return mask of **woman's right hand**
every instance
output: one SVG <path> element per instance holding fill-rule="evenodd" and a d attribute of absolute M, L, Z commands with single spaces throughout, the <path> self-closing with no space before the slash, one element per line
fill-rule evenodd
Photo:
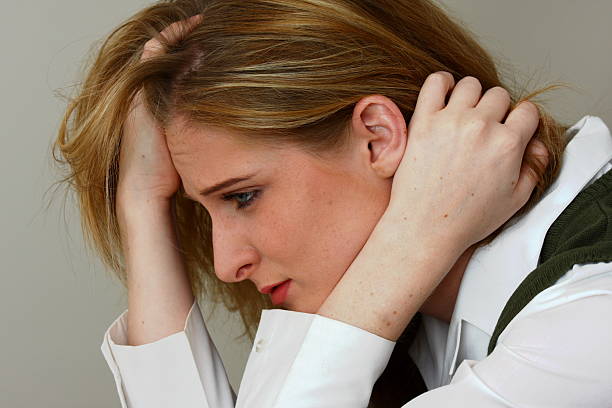
<path fill-rule="evenodd" d="M 118 202 L 123 200 L 162 201 L 169 201 L 179 188 L 180 184 L 180 178 L 173 164 L 167 145 L 164 130 L 154 119 L 152 115 L 145 107 L 142 98 L 143 89 L 140 89 L 133 100 L 123 130 L 123 137 L 120 148 L 119 171 L 119 177 L 117 191 Z M 169 44 L 178 41 L 196 25 L 202 21 L 203 16 L 199 14 L 188 19 L 175 22 L 160 32 Z M 145 43 L 140 61 L 165 53 L 163 45 L 156 37 Z"/>
<path fill-rule="evenodd" d="M 129 345 L 147 344 L 183 330 L 188 313 L 194 301 L 191 285 L 179 244 L 170 206 L 172 197 L 179 188 L 180 179 L 171 159 L 163 130 L 143 104 L 141 97 L 142 88 L 135 98 L 125 125 L 120 153 L 119 174 L 116 205 L 118 221 L 126 264 L 128 287 L 127 339 Z M 159 33 L 170 44 L 179 40 L 188 30 L 201 21 L 201 14 L 189 19 L 173 23 Z M 164 52 L 162 43 L 156 37 L 145 44 L 141 61 Z"/>

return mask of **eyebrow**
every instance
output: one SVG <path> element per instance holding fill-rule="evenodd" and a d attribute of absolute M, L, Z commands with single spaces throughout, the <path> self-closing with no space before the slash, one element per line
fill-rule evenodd
<path fill-rule="evenodd" d="M 255 176 L 258 173 L 248 174 L 243 176 L 231 178 L 218 183 L 210 187 L 204 189 L 198 192 L 199 195 L 204 197 L 212 195 L 214 193 L 229 187 L 240 182 L 247 180 Z M 186 194 L 189 199 L 190 197 L 193 201 L 193 198 Z"/>

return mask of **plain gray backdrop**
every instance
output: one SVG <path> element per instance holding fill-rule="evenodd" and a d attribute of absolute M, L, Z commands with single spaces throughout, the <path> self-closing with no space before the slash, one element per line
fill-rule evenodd
<path fill-rule="evenodd" d="M 69 200 L 63 212 L 63 192 L 51 197 L 44 193 L 58 176 L 51 164 L 50 145 L 55 138 L 65 103 L 56 92 L 70 93 L 70 85 L 79 79 L 80 67 L 89 50 L 125 18 L 149 3 L 141 0 L 42 0 L 30 2 L 5 1 L 0 33 L 3 55 L 0 71 L 2 80 L 0 105 L 2 134 L 5 144 L 1 154 L 2 201 L 0 246 L 2 263 L 0 351 L 0 407 L 120 407 L 113 379 L 100 351 L 103 334 L 112 321 L 127 307 L 126 292 L 84 246 L 74 200 Z M 486 48 L 503 64 L 505 72 L 514 72 L 519 83 L 531 78 L 531 90 L 549 81 L 563 81 L 574 85 L 574 90 L 552 92 L 547 97 L 549 111 L 564 123 L 573 124 L 585 114 L 600 116 L 609 126 L 612 122 L 612 80 L 611 24 L 612 4 L 609 0 L 541 0 L 444 0 L 444 4 L 476 34 Z M 238 387 L 250 346 L 246 341 L 234 342 L 231 338 L 239 333 L 235 320 L 222 313 L 207 323 L 224 361 L 234 388 Z M 52 198 L 52 204 L 47 210 L 46 202 Z"/>

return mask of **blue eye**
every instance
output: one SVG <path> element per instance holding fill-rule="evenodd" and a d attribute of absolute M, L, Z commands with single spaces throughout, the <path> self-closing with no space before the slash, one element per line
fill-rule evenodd
<path fill-rule="evenodd" d="M 249 206 L 257 199 L 260 193 L 260 190 L 251 190 L 253 191 L 248 191 L 232 194 L 224 195 L 222 199 L 226 201 L 235 201 L 237 204 L 237 209 L 239 210 Z M 243 200 L 235 199 L 248 195 L 250 194 L 249 199 Z"/>

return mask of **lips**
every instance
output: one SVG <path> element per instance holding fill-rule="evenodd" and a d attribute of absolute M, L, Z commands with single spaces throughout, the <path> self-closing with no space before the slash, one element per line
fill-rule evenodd
<path fill-rule="evenodd" d="M 261 289 L 260 290 L 261 293 L 266 294 L 270 294 L 273 290 L 273 289 L 282 284 L 286 282 L 287 282 L 287 280 L 285 281 L 279 282 L 272 285 L 266 286 Z"/>
<path fill-rule="evenodd" d="M 292 280 L 287 280 L 273 288 L 271 294 L 270 294 L 273 305 L 278 305 L 284 302 L 287 296 L 288 291 Z"/>

